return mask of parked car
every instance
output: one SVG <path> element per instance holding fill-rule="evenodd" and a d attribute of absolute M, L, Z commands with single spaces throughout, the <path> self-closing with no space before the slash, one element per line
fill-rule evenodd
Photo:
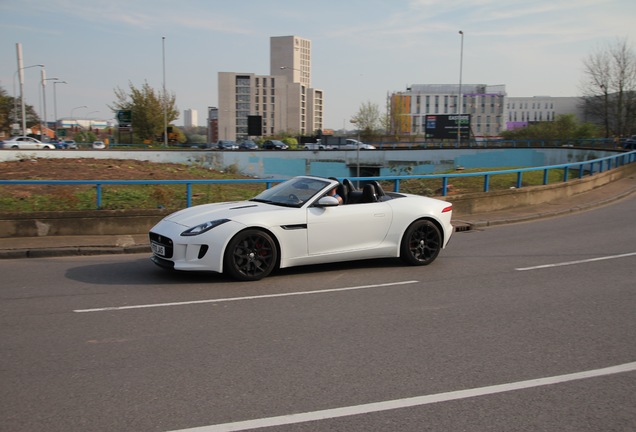
<path fill-rule="evenodd" d="M 452 204 L 441 200 L 406 193 L 384 192 L 377 182 L 369 182 L 360 190 L 356 189 L 351 181 L 309 176 L 297 176 L 266 190 L 248 201 L 205 204 L 184 209 L 165 217 L 150 230 L 149 235 L 153 263 L 171 270 L 194 271 L 210 271 L 227 274 L 237 280 L 254 281 L 264 278 L 277 268 L 376 258 L 400 257 L 407 265 L 421 266 L 431 264 L 448 243 L 454 229 L 451 224 Z M 326 195 L 335 187 L 343 200 L 341 206 L 335 197 Z"/>
<path fill-rule="evenodd" d="M 345 144 L 339 147 L 342 149 L 348 150 L 351 149 L 369 150 L 373 150 L 377 148 L 376 147 L 372 145 L 363 143 L 363 142 L 353 139 L 347 139 Z"/>
<path fill-rule="evenodd" d="M 105 149 L 106 147 L 105 143 L 102 141 L 94 141 L 92 144 L 92 148 L 95 149 Z"/>
<path fill-rule="evenodd" d="M 288 145 L 278 140 L 268 140 L 263 143 L 263 149 L 270 150 L 285 150 L 289 148 Z"/>
<path fill-rule="evenodd" d="M 31 137 L 25 136 L 16 136 L 2 142 L 2 148 L 9 149 L 22 149 L 26 150 L 49 149 L 55 149 L 55 144 L 51 143 L 45 143 L 41 141 Z"/>
<path fill-rule="evenodd" d="M 221 150 L 237 150 L 238 146 L 235 141 L 229 140 L 219 140 L 217 144 L 217 148 Z"/>
<path fill-rule="evenodd" d="M 259 148 L 257 144 L 254 141 L 250 140 L 243 140 L 239 145 L 239 149 L 246 150 L 256 150 Z"/>
<path fill-rule="evenodd" d="M 64 140 L 56 143 L 55 146 L 59 149 L 77 149 L 78 147 L 77 143 L 73 140 Z"/>
<path fill-rule="evenodd" d="M 317 143 L 305 143 L 304 145 L 304 149 L 307 150 L 333 150 L 335 146 L 323 144 L 321 141 L 321 139 L 317 139 Z"/>
<path fill-rule="evenodd" d="M 623 141 L 623 148 L 629 150 L 635 150 L 636 148 L 636 135 L 634 135 L 629 138 L 628 138 Z"/>

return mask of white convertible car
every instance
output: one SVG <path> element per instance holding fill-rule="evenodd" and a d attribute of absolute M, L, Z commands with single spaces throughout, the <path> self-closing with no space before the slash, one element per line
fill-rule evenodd
<path fill-rule="evenodd" d="M 350 181 L 308 176 L 299 176 L 279 184 L 246 201 L 205 204 L 181 210 L 166 217 L 153 227 L 149 233 L 153 262 L 164 268 L 188 271 L 210 271 L 228 274 L 236 279 L 250 281 L 264 278 L 277 268 L 355 260 L 390 257 L 399 257 L 408 265 L 427 265 L 434 261 L 442 248 L 446 247 L 453 232 L 451 222 L 452 204 L 441 200 L 403 193 L 384 192 L 377 182 L 367 182 L 362 189 L 356 189 Z M 335 188 L 343 199 L 343 204 L 327 193 Z"/>

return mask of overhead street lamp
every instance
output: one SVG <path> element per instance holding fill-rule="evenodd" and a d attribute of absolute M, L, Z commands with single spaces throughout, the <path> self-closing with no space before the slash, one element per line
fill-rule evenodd
<path fill-rule="evenodd" d="M 164 147 L 168 147 L 168 135 L 167 114 L 167 108 L 166 85 L 166 80 L 165 57 L 165 37 L 162 37 L 162 54 L 163 76 L 163 103 L 164 125 Z"/>
<path fill-rule="evenodd" d="M 46 78 L 45 68 L 43 67 L 41 70 L 41 83 L 42 87 L 43 105 L 43 128 L 41 124 L 40 139 L 42 140 L 45 129 L 48 129 L 47 113 L 46 106 L 46 91 L 45 93 L 46 85 L 46 81 L 50 80 L 54 81 L 60 78 Z"/>
<path fill-rule="evenodd" d="M 349 122 L 355 125 L 357 129 L 357 154 L 356 173 L 356 177 L 360 178 L 360 126 L 359 122 L 357 118 L 352 118 Z M 358 179 L 356 182 L 356 186 L 360 186 L 360 182 Z"/>
<path fill-rule="evenodd" d="M 53 82 L 54 92 L 54 118 L 55 116 L 54 123 L 55 121 L 54 126 L 55 137 L 57 138 L 57 128 L 58 122 L 57 111 L 56 90 L 56 85 L 59 84 L 69 84 L 65 81 L 55 81 Z"/>
<path fill-rule="evenodd" d="M 462 30 L 460 30 L 459 33 L 461 37 L 460 60 L 459 82 L 458 95 L 458 108 L 457 131 L 457 147 L 459 148 L 461 144 L 461 121 L 463 101 L 462 100 L 462 80 L 463 58 L 463 50 L 464 34 Z"/>
<path fill-rule="evenodd" d="M 77 109 L 88 108 L 88 106 L 79 106 L 74 108 L 71 111 L 71 120 L 73 120 L 75 124 L 76 122 L 75 123 L 74 111 Z M 79 123 L 76 124 L 79 126 Z"/>
<path fill-rule="evenodd" d="M 15 73 L 13 79 L 14 106 L 14 111 L 15 121 L 17 124 L 17 101 L 15 93 L 15 79 L 18 74 L 20 78 L 19 82 L 20 86 L 20 94 L 22 114 L 22 135 L 26 135 L 26 118 L 25 113 L 24 88 L 24 79 L 23 70 L 31 68 L 38 67 L 44 68 L 44 64 L 38 64 L 19 68 Z"/>
<path fill-rule="evenodd" d="M 101 111 L 97 110 L 96 111 L 92 111 L 87 113 L 86 116 L 89 122 L 89 129 L 93 128 L 92 127 L 92 119 L 89 118 L 90 115 L 94 113 L 98 113 Z"/>
<path fill-rule="evenodd" d="M 303 110 L 305 99 L 304 100 L 305 92 L 305 87 L 309 87 L 310 84 L 309 79 L 309 74 L 305 71 L 295 68 L 287 66 L 281 66 L 280 69 L 283 70 L 290 70 L 299 72 L 300 76 L 299 80 L 295 81 L 293 73 L 292 74 L 292 82 L 295 84 L 299 84 L 299 109 L 298 114 L 302 123 L 299 126 L 299 135 L 302 135 L 304 131 L 303 132 L 304 117 Z M 303 77 L 305 78 L 303 81 Z"/>

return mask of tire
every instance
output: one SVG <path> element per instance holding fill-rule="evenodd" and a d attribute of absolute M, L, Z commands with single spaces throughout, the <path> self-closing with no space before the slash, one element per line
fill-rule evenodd
<path fill-rule="evenodd" d="M 277 263 L 278 257 L 278 250 L 275 242 L 269 234 L 263 231 L 255 229 L 247 229 L 235 235 L 229 243 L 225 252 L 224 259 L 224 269 L 226 273 L 237 280 L 246 281 L 254 281 L 259 280 L 269 275 L 274 269 Z"/>
<path fill-rule="evenodd" d="M 434 223 L 429 220 L 419 220 L 412 223 L 406 230 L 401 243 L 400 252 L 400 257 L 407 265 L 421 266 L 430 264 L 437 258 L 442 246 L 442 236 L 439 229 Z"/>

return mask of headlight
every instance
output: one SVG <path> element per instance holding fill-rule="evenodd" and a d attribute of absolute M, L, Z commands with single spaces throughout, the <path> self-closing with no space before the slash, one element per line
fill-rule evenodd
<path fill-rule="evenodd" d="M 181 236 L 194 236 L 199 235 L 208 231 L 213 228 L 222 224 L 231 221 L 228 219 L 217 219 L 219 220 L 210 221 L 200 224 L 185 231 L 181 233 Z"/>

